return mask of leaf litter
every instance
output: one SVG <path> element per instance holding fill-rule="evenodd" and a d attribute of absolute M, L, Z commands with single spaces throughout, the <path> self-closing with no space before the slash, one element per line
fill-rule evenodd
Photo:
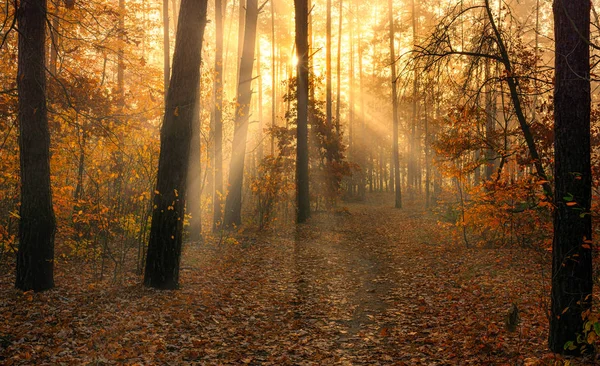
<path fill-rule="evenodd" d="M 158 291 L 141 287 L 139 277 L 131 273 L 127 282 L 118 286 L 94 281 L 79 264 L 57 265 L 56 288 L 42 293 L 23 293 L 13 288 L 13 268 L 5 265 L 6 273 L 0 277 L 0 363 L 7 365 L 56 365 L 87 364 L 101 365 L 190 364 L 225 365 L 359 365 L 382 364 L 407 365 L 532 365 L 553 364 L 555 357 L 547 352 L 547 302 L 549 287 L 542 273 L 549 270 L 549 264 L 527 249 L 471 249 L 447 241 L 450 235 L 437 225 L 435 217 L 415 205 L 399 210 L 376 204 L 350 204 L 346 215 L 316 213 L 308 224 L 267 233 L 249 233 L 237 239 L 242 245 L 208 243 L 186 246 L 182 258 L 181 289 L 174 291 Z M 504 325 L 507 311 L 513 303 L 518 306 L 520 322 L 513 333 Z"/>

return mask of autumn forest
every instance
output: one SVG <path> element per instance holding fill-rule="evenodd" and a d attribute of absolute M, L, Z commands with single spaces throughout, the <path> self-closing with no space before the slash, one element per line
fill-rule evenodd
<path fill-rule="evenodd" d="M 600 99 L 599 95 L 600 1 L 578 0 L 7 0 L 0 3 L 0 363 L 8 365 L 242 365 L 579 365 L 600 363 L 600 314 L 598 241 L 600 205 Z"/>

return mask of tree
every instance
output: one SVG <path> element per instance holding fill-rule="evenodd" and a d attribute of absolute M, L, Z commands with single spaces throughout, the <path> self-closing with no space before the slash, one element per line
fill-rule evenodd
<path fill-rule="evenodd" d="M 222 120 L 223 71 L 223 0 L 215 0 L 215 25 L 216 29 L 215 36 L 215 77 L 213 89 L 214 91 L 214 171 L 215 176 L 214 183 L 213 214 L 213 231 L 219 230 L 222 222 L 222 198 L 224 194 L 223 187 L 223 182 L 222 141 L 222 131 L 223 127 Z"/>
<path fill-rule="evenodd" d="M 307 221 L 310 216 L 309 179 L 308 138 L 308 106 L 309 84 L 308 53 L 308 5 L 307 0 L 294 0 L 295 10 L 295 42 L 297 54 L 297 77 L 298 81 L 297 92 L 297 139 L 296 162 L 296 186 L 297 212 L 296 219 L 298 223 L 303 223 Z"/>
<path fill-rule="evenodd" d="M 416 45 L 418 56 L 427 58 L 424 70 L 428 70 L 443 60 L 448 61 L 449 56 L 460 56 L 471 59 L 474 63 L 480 60 L 491 60 L 500 68 L 499 72 L 506 76 L 500 79 L 501 84 L 506 83 L 514 112 L 532 164 L 546 196 L 550 199 L 553 194 L 532 130 L 530 123 L 527 118 L 523 97 L 524 93 L 521 83 L 528 78 L 518 74 L 524 70 L 519 70 L 518 65 L 507 43 L 511 36 L 508 31 L 500 27 L 501 19 L 494 15 L 490 0 L 484 0 L 483 5 L 475 5 L 459 10 L 455 9 L 442 19 L 423 45 Z M 475 38 L 476 42 L 471 42 L 463 47 L 458 48 L 454 45 L 450 34 L 457 26 L 457 22 L 465 13 L 475 11 L 482 8 L 484 14 L 481 23 L 485 25 L 480 35 Z M 493 103 L 487 103 L 487 118 L 491 117 L 489 108 L 493 107 Z M 492 119 L 488 119 L 486 130 L 492 132 L 491 127 Z M 490 77 L 485 83 L 490 82 L 494 77 Z M 489 35 L 486 33 L 489 26 Z"/>
<path fill-rule="evenodd" d="M 392 154 L 394 169 L 395 204 L 395 208 L 402 208 L 401 191 L 400 170 L 398 146 L 398 112 L 397 87 L 396 85 L 397 81 L 395 63 L 396 63 L 395 50 L 395 36 L 393 10 L 393 5 L 392 0 L 388 0 L 389 23 L 390 43 L 390 60 L 391 74 L 393 115 Z"/>
<path fill-rule="evenodd" d="M 250 106 L 252 94 L 251 83 L 256 41 L 256 31 L 258 15 L 259 10 L 257 0 L 248 0 L 246 10 L 246 15 L 242 56 L 240 63 L 237 93 L 238 97 L 237 102 L 235 118 L 234 136 L 230 166 L 229 183 L 229 189 L 225 203 L 224 226 L 229 227 L 241 224 L 242 190 L 243 185 L 244 163 L 246 152 L 246 144 L 250 112 Z"/>
<path fill-rule="evenodd" d="M 17 19 L 19 32 L 18 41 L 18 70 L 17 74 L 19 138 L 21 181 L 21 199 L 19 229 L 19 244 L 17 256 L 16 287 L 22 290 L 42 291 L 54 287 L 53 271 L 54 265 L 54 248 L 55 224 L 50 179 L 50 157 L 49 148 L 50 142 L 46 98 L 45 51 L 47 0 L 22 0 L 17 11 Z"/>
<path fill-rule="evenodd" d="M 168 4 L 169 0 L 163 0 L 163 6 L 162 10 L 163 14 L 163 69 L 164 91 L 165 102 L 166 104 L 167 92 L 169 86 L 170 72 L 170 48 L 169 25 L 169 8 Z"/>
<path fill-rule="evenodd" d="M 164 289 L 174 289 L 178 287 L 179 271 L 184 215 L 186 181 L 193 122 L 196 102 L 199 91 L 202 42 L 206 22 L 207 0 L 182 0 L 176 37 L 173 65 L 161 135 L 161 143 L 159 163 L 146 265 L 144 280 L 146 286 Z"/>
<path fill-rule="evenodd" d="M 567 342 L 575 342 L 579 333 L 583 334 L 585 320 L 585 312 L 590 309 L 592 300 L 592 258 L 591 241 L 592 229 L 590 212 L 591 198 L 590 135 L 590 68 L 589 64 L 590 2 L 583 0 L 555 0 L 553 5 L 555 37 L 556 41 L 555 56 L 554 122 L 555 132 L 555 196 L 552 285 L 552 296 L 549 345 L 553 352 L 575 354 L 582 353 L 584 349 L 573 346 L 566 346 Z"/>

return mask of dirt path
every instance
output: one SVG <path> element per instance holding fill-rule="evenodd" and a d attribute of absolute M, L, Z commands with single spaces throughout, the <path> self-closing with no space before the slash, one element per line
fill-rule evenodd
<path fill-rule="evenodd" d="M 546 322 L 540 296 L 544 290 L 540 281 L 541 268 L 533 253 L 516 250 L 471 250 L 450 245 L 433 217 L 415 205 L 399 210 L 375 204 L 352 204 L 348 213 L 315 215 L 309 223 L 293 231 L 248 237 L 236 245 L 189 247 L 184 252 L 181 290 L 164 292 L 149 290 L 135 284 L 123 289 L 69 282 L 71 274 L 62 272 L 57 276 L 58 288 L 42 294 L 23 295 L 13 289 L 7 275 L 0 279 L 0 314 L 11 314 L 0 322 L 0 360 L 10 360 L 15 364 L 129 363 L 154 364 L 269 364 L 273 365 L 380 364 L 413 365 L 519 364 L 545 353 Z M 519 305 L 522 321 L 517 332 L 508 332 L 503 325 L 505 313 L 512 301 Z"/>

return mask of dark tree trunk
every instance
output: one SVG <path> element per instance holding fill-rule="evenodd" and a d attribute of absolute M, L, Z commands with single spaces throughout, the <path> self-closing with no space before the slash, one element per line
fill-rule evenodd
<path fill-rule="evenodd" d="M 223 189 L 222 154 L 222 117 L 223 73 L 223 0 L 215 0 L 215 23 L 216 29 L 215 38 L 215 69 L 214 92 L 214 173 L 215 174 L 214 183 L 215 187 L 213 205 L 213 231 L 219 230 L 222 222 L 222 200 L 224 193 Z"/>
<path fill-rule="evenodd" d="M 235 125 L 229 179 L 229 189 L 225 205 L 225 209 L 224 226 L 229 227 L 241 225 L 242 191 L 243 185 L 244 163 L 246 152 L 246 144 L 250 111 L 250 106 L 252 93 L 251 84 L 256 41 L 256 30 L 258 14 L 258 7 L 257 0 L 248 0 L 246 8 L 246 16 L 242 56 L 240 64 Z"/>
<path fill-rule="evenodd" d="M 297 77 L 298 81 L 297 92 L 297 148 L 296 171 L 297 214 L 296 219 L 298 223 L 305 223 L 310 216 L 309 184 L 308 129 L 308 98 L 309 94 L 308 43 L 308 5 L 307 0 L 294 0 L 295 8 L 295 41 L 298 61 L 297 68 Z"/>
<path fill-rule="evenodd" d="M 144 280 L 146 286 L 163 289 L 174 289 L 178 287 L 180 254 L 181 250 L 185 200 L 185 192 L 189 154 L 196 100 L 199 90 L 202 41 L 206 22 L 207 0 L 182 0 L 176 38 L 172 72 L 161 135 L 161 145 L 156 190 L 154 197 L 154 205 Z"/>
<path fill-rule="evenodd" d="M 556 41 L 554 109 L 555 117 L 555 202 L 553 253 L 552 294 L 549 345 L 552 352 L 577 354 L 582 352 L 580 347 L 565 350 L 565 342 L 574 341 L 576 346 L 577 335 L 582 334 L 585 320 L 581 315 L 591 307 L 592 280 L 591 219 L 590 213 L 591 197 L 590 137 L 590 69 L 589 65 L 590 1 L 584 0 L 554 0 L 555 37 Z"/>
<path fill-rule="evenodd" d="M 399 126 L 398 117 L 398 108 L 396 76 L 395 60 L 395 36 L 393 10 L 393 5 L 392 0 L 388 0 L 390 41 L 390 60 L 391 74 L 393 117 L 392 150 L 393 168 L 393 177 L 395 193 L 395 208 L 402 208 L 401 191 L 400 170 L 398 146 L 398 130 Z"/>
<path fill-rule="evenodd" d="M 47 5 L 46 0 L 21 0 L 17 15 L 19 33 L 18 40 L 18 73 L 17 77 L 18 99 L 18 118 L 20 130 L 19 137 L 21 180 L 21 198 L 19 232 L 19 244 L 17 256 L 16 287 L 22 290 L 42 291 L 54 287 L 53 271 L 55 220 L 52 203 L 50 179 L 50 157 L 49 150 L 50 140 L 47 115 L 46 93 L 45 56 L 46 17 Z"/>

